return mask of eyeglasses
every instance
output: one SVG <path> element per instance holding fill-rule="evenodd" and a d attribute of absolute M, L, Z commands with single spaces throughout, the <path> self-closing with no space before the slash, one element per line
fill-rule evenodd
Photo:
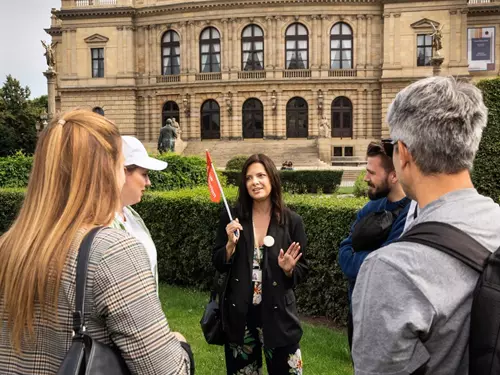
<path fill-rule="evenodd" d="M 392 158 L 394 149 L 394 145 L 398 142 L 397 140 L 393 140 L 389 138 L 387 139 L 382 139 L 381 142 L 385 152 L 387 156 L 388 156 Z"/>

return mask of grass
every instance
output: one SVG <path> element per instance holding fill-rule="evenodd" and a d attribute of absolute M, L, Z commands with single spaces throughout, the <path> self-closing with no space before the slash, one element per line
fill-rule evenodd
<path fill-rule="evenodd" d="M 338 194 L 353 194 L 354 190 L 354 187 L 352 186 L 344 186 L 342 187 L 338 187 L 335 193 Z"/>
<path fill-rule="evenodd" d="M 199 323 L 204 310 L 205 305 L 208 301 L 208 293 L 162 284 L 160 288 L 160 298 L 172 331 L 178 331 L 184 335 L 192 347 L 195 357 L 197 375 L 226 375 L 223 347 L 210 345 L 205 342 Z M 336 330 L 317 324 L 303 323 L 304 335 L 301 341 L 301 348 L 304 364 L 304 375 L 352 375 L 352 370 L 346 335 Z"/>

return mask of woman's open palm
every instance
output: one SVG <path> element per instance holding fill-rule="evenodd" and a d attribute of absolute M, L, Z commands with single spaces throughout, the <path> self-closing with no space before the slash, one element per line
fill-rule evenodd
<path fill-rule="evenodd" d="M 301 258 L 302 254 L 300 251 L 300 244 L 297 242 L 293 242 L 285 253 L 281 248 L 278 259 L 278 263 L 285 273 L 288 274 L 292 272 L 297 262 Z"/>

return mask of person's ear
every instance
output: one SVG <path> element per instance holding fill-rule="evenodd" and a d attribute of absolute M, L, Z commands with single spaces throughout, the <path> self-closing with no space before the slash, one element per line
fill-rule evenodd
<path fill-rule="evenodd" d="M 407 147 L 403 142 L 399 141 L 398 142 L 397 147 L 397 151 L 394 155 L 399 159 L 400 165 L 401 170 L 408 166 L 408 165 L 412 159 L 412 157 Z"/>

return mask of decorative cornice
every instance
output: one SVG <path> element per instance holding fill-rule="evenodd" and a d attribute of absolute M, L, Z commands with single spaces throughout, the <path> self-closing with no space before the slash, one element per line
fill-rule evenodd
<path fill-rule="evenodd" d="M 438 27 L 439 29 L 440 24 L 439 22 L 431 20 L 427 18 L 424 18 L 410 25 L 413 29 L 418 29 L 416 30 L 423 29 L 427 29 L 431 28 L 432 30 L 432 24 L 436 27 Z"/>
<path fill-rule="evenodd" d="M 53 27 L 45 29 L 44 30 L 47 34 L 53 37 L 62 35 L 62 29 L 59 25 L 59 27 Z"/>
<path fill-rule="evenodd" d="M 88 43 L 107 43 L 109 40 L 110 39 L 106 37 L 99 34 L 94 34 L 84 39 L 85 42 Z"/>
<path fill-rule="evenodd" d="M 132 16 L 136 13 L 136 9 L 132 7 L 117 7 L 113 8 L 82 8 L 84 9 L 77 8 L 73 9 L 55 10 L 51 13 L 62 20 L 75 18 L 104 17 L 128 16 Z"/>

